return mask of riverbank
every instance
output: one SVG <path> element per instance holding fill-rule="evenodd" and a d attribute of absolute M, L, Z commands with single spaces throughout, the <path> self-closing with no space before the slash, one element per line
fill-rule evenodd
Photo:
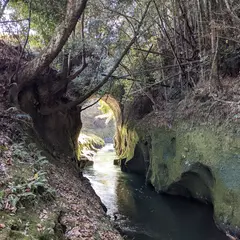
<path fill-rule="evenodd" d="M 54 239 L 58 240 L 65 239 L 83 239 L 87 240 L 102 239 L 122 239 L 118 231 L 115 230 L 109 219 L 106 215 L 99 197 L 95 193 L 87 179 L 81 176 L 72 166 L 69 159 L 63 158 L 54 158 L 42 150 L 38 143 L 28 134 L 31 122 L 26 119 L 17 119 L 16 114 L 8 114 L 0 112 L 0 161 L 1 173 L 0 178 L 1 182 L 0 191 L 0 205 L 1 209 L 0 214 L 1 219 L 0 224 L 0 239 L 25 239 Z"/>
<path fill-rule="evenodd" d="M 226 79 L 225 84 L 231 86 L 228 92 L 219 93 L 219 96 L 210 94 L 206 88 L 202 91 L 196 89 L 195 93 L 190 94 L 182 100 L 161 101 L 156 98 L 157 106 L 151 104 L 147 97 L 143 95 L 136 98 L 124 108 L 123 116 L 124 122 L 119 128 L 119 137 L 117 140 L 117 149 L 121 164 L 122 169 L 128 172 L 138 173 L 145 176 L 147 182 L 151 184 L 157 192 L 161 192 L 174 195 L 178 195 L 204 202 L 213 205 L 214 209 L 214 217 L 216 225 L 232 239 L 240 239 L 240 222 L 239 213 L 240 191 L 238 183 L 239 181 L 240 157 L 239 106 L 239 81 Z"/>
<path fill-rule="evenodd" d="M 191 239 L 198 240 L 227 240 L 226 235 L 218 230 L 213 220 L 213 210 L 210 206 L 181 197 L 161 194 L 156 193 L 153 188 L 145 184 L 145 180 L 143 176 L 136 174 L 130 174 L 122 172 L 119 166 L 114 166 L 112 163 L 115 156 L 112 144 L 108 144 L 96 153 L 94 157 L 94 165 L 85 169 L 82 174 L 90 180 L 92 186 L 107 208 L 107 214 L 114 220 L 116 225 L 123 234 L 127 235 L 127 240 L 187 240 Z"/>

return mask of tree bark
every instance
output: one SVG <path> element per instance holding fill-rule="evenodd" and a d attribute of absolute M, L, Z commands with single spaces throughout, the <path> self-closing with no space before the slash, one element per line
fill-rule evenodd
<path fill-rule="evenodd" d="M 65 111 L 58 111 L 53 114 L 46 115 L 42 115 L 39 110 L 40 106 L 46 105 L 52 107 L 62 101 L 62 98 L 67 88 L 67 76 L 58 75 L 55 71 L 49 68 L 49 66 L 62 49 L 74 29 L 86 6 L 88 0 L 68 0 L 67 3 L 65 18 L 59 26 L 54 31 L 53 36 L 45 50 L 37 57 L 28 63 L 24 68 L 20 69 L 17 75 L 18 86 L 17 97 L 20 109 L 29 114 L 33 118 L 34 127 L 39 135 L 44 141 L 47 147 L 53 151 L 73 156 L 77 152 L 78 146 L 77 139 L 81 129 L 80 108 L 76 106 L 70 109 L 65 109 Z M 49 70 L 47 74 L 45 69 Z"/>
<path fill-rule="evenodd" d="M 19 87 L 19 91 L 26 86 L 32 83 L 36 77 L 44 71 L 52 62 L 57 56 L 60 52 L 74 29 L 79 19 L 83 13 L 86 7 L 88 0 L 68 0 L 65 18 L 61 24 L 56 28 L 50 41 L 48 45 L 44 51 L 37 57 L 30 62 L 29 62 L 27 66 L 19 72 L 18 77 L 20 83 Z"/>
<path fill-rule="evenodd" d="M 18 78 L 18 97 L 20 108 L 31 116 L 33 120 L 34 126 L 39 135 L 52 150 L 64 153 L 68 155 L 77 156 L 77 152 L 78 146 L 77 139 L 81 129 L 81 124 L 80 113 L 81 109 L 78 105 L 88 98 L 101 88 L 104 84 L 108 82 L 110 78 L 132 46 L 139 35 L 142 24 L 151 2 L 151 0 L 147 5 L 137 30 L 132 39 L 107 75 L 92 89 L 77 100 L 73 101 L 66 97 L 67 83 L 72 79 L 71 75 L 67 77 L 58 73 L 49 67 L 51 63 L 56 57 L 62 49 L 75 27 L 87 4 L 88 0 L 68 0 L 66 14 L 64 21 L 55 29 L 55 32 L 47 47 L 40 56 L 28 63 L 24 68 L 19 71 Z M 84 59 L 83 64 L 83 69 L 87 66 Z"/>
<path fill-rule="evenodd" d="M 80 114 L 80 107 L 76 107 L 68 111 L 62 112 L 57 112 L 53 114 L 44 116 L 38 113 L 32 117 L 35 128 L 38 134 L 44 141 L 50 151 L 58 153 L 65 154 L 66 156 L 70 156 L 78 158 L 78 138 L 82 125 Z"/>

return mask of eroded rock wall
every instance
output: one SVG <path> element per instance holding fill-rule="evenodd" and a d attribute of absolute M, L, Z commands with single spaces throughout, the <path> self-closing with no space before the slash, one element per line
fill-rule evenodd
<path fill-rule="evenodd" d="M 125 171 L 134 172 L 139 172 L 139 167 L 144 166 L 146 175 L 146 180 L 153 185 L 157 192 L 166 192 L 170 194 L 180 195 L 197 199 L 204 202 L 213 204 L 214 210 L 214 217 L 218 225 L 224 229 L 228 229 L 236 233 L 239 232 L 240 222 L 240 137 L 240 133 L 237 125 L 226 126 L 206 125 L 201 125 L 193 126 L 192 122 L 179 122 L 172 125 L 154 126 L 150 124 L 138 124 L 130 131 L 135 133 L 139 138 L 135 145 L 130 142 L 124 144 L 133 147 L 136 150 L 127 150 L 135 153 L 131 159 L 121 161 Z"/>

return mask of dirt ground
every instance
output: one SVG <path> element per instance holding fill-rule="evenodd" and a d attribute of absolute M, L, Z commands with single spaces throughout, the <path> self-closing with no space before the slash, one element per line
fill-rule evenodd
<path fill-rule="evenodd" d="M 88 180 L 81 176 L 73 166 L 69 159 L 60 158 L 55 159 L 41 149 L 39 143 L 34 142 L 30 129 L 31 123 L 25 116 L 17 112 L 8 113 L 1 111 L 0 114 L 0 239 L 25 239 L 39 239 L 43 240 L 68 239 L 83 239 L 87 240 L 96 239 L 122 239 L 121 235 L 114 229 L 112 224 L 104 212 L 104 208 L 99 198 L 95 193 Z"/>

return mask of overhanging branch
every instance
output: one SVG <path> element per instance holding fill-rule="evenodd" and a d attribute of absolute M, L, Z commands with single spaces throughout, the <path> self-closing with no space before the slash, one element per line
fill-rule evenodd
<path fill-rule="evenodd" d="M 83 71 L 88 65 L 85 61 L 79 70 L 78 70 L 67 78 L 68 83 L 69 82 L 73 80 L 79 75 L 83 72 Z"/>
<path fill-rule="evenodd" d="M 28 26 L 27 35 L 25 40 L 24 45 L 22 48 L 17 65 L 16 70 L 10 79 L 9 83 L 12 83 L 13 78 L 16 76 L 18 77 L 18 72 L 20 67 L 20 63 L 22 58 L 25 51 L 25 49 L 28 43 L 30 31 L 31 29 L 31 22 L 32 6 L 32 0 L 30 0 L 29 3 L 28 9 L 29 13 L 28 18 Z M 17 83 L 17 78 L 16 81 Z"/>
<path fill-rule="evenodd" d="M 60 111 L 72 108 L 82 103 L 96 92 L 103 86 L 106 84 L 120 64 L 125 56 L 131 48 L 132 46 L 135 42 L 140 32 L 141 27 L 145 18 L 152 0 L 150 0 L 147 5 L 141 20 L 138 25 L 137 30 L 134 34 L 134 36 L 127 46 L 126 47 L 119 58 L 113 66 L 109 72 L 103 79 L 100 83 L 95 86 L 95 87 L 82 97 L 75 101 L 73 101 L 69 103 L 60 105 L 57 107 L 53 109 L 49 108 L 43 108 L 40 110 L 43 115 L 48 115 L 53 113 L 57 111 Z"/>
<path fill-rule="evenodd" d="M 32 60 L 19 74 L 18 78 L 22 80 L 19 87 L 19 92 L 24 87 L 32 83 L 38 75 L 44 71 L 52 62 L 57 56 L 62 49 L 76 25 L 79 19 L 83 13 L 86 7 L 88 0 L 67 0 L 67 8 L 65 18 L 60 25 L 56 28 L 50 41 L 48 45 L 41 55 Z"/>
<path fill-rule="evenodd" d="M 120 57 L 114 65 L 108 74 L 104 77 L 102 81 L 98 84 L 90 91 L 85 95 L 77 100 L 66 104 L 63 104 L 53 109 L 49 108 L 43 108 L 39 111 L 44 115 L 48 115 L 57 111 L 60 111 L 65 109 L 69 109 L 76 106 L 80 104 L 90 97 L 101 88 L 104 84 L 108 82 L 109 79 L 118 67 L 122 60 L 136 40 L 137 36 L 135 35 L 123 52 Z"/>

